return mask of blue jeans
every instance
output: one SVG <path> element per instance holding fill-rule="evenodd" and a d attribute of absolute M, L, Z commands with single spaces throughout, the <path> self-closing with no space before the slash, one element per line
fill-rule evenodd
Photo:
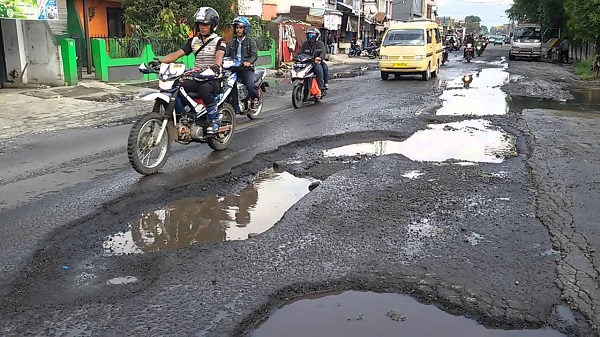
<path fill-rule="evenodd" d="M 236 71 L 237 75 L 240 80 L 245 86 L 247 89 L 249 94 L 249 98 L 252 99 L 258 98 L 258 88 L 254 83 L 254 71 L 251 69 L 240 69 Z"/>
<path fill-rule="evenodd" d="M 328 83 L 329 75 L 329 69 L 327 65 L 323 60 L 320 64 L 315 63 L 313 70 L 314 73 L 317 78 L 317 82 L 320 88 L 324 88 L 324 84 Z"/>

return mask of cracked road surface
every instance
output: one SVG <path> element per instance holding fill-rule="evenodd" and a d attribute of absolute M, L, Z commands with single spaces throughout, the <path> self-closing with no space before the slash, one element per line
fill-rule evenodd
<path fill-rule="evenodd" d="M 15 165 L 36 153 L 52 154 L 73 144 L 65 140 L 73 137 L 89 148 L 57 162 L 52 169 L 37 168 L 32 174 L 4 179 L 0 191 L 16 194 L 18 183 L 33 187 L 36 179 L 49 185 L 50 194 L 12 201 L 7 195 L 0 219 L 3 229 L 0 316 L 4 335 L 87 335 L 102 336 L 145 335 L 245 336 L 290 299 L 317 292 L 349 290 L 404 293 L 455 314 L 463 314 L 487 325 L 509 329 L 551 327 L 573 336 L 596 336 L 598 320 L 598 229 L 593 219 L 597 219 L 598 144 L 595 140 L 598 120 L 589 113 L 567 114 L 511 106 L 501 87 L 524 89 L 532 77 L 511 78 L 503 58 L 507 50 L 492 46 L 483 57 L 468 65 L 459 61 L 455 52 L 439 77 L 428 82 L 411 79 L 381 81 L 377 72 L 332 82 L 330 94 L 319 104 L 292 111 L 289 96 L 272 98 L 277 110 L 267 112 L 260 121 L 247 123 L 235 137 L 230 150 L 214 154 L 203 146 L 176 146 L 163 174 L 140 179 L 128 166 L 118 144 L 126 139 L 128 125 L 95 130 L 70 130 L 52 136 L 46 145 L 32 142 L 25 149 L 16 141 L 9 162 Z M 241 212 L 240 200 L 256 176 L 269 169 L 319 181 L 268 230 L 254 232 L 248 240 L 198 240 L 199 233 L 214 227 L 165 206 L 191 199 L 238 205 L 232 212 Z M 117 233 L 132 233 L 121 242 L 132 254 L 107 254 L 105 247 Z M 490 110 L 460 101 L 474 92 L 485 94 Z M 141 249 L 157 244 L 157 239 L 187 243 L 181 249 Z M 364 150 L 328 156 L 338 148 L 359 143 Z M 470 89 L 462 89 L 461 76 L 476 73 Z M 91 140 L 116 139 L 109 150 Z M 170 218 L 187 219 L 185 223 L 167 223 L 167 212 Z M 397 142 L 388 149 L 380 148 L 385 140 Z M 271 198 L 283 198 L 282 193 L 273 192 Z M 95 159 L 77 161 L 99 153 Z M 89 162 L 97 167 L 90 175 Z M 226 213 L 232 209 L 215 207 Z M 201 228 L 192 234 L 188 228 Z"/>

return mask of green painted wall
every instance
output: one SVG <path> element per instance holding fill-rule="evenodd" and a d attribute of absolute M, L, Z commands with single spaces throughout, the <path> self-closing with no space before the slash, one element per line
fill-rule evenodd
<path fill-rule="evenodd" d="M 147 64 L 155 58 L 159 58 L 165 55 L 155 55 L 151 45 L 145 43 L 139 57 L 133 58 L 113 58 L 107 51 L 107 45 L 105 39 L 91 39 L 92 55 L 93 63 L 95 67 L 95 78 L 100 81 L 106 82 L 110 82 L 109 73 L 109 68 L 116 67 L 136 67 L 143 63 Z M 271 49 L 268 51 L 259 51 L 257 56 L 262 57 L 266 56 L 270 58 L 270 63 L 257 65 L 257 68 L 264 68 L 271 69 L 275 67 L 275 43 L 273 39 L 271 42 Z M 150 81 L 158 79 L 156 74 L 141 74 L 136 78 L 131 78 L 131 80 L 146 81 Z M 187 68 L 193 67 L 194 59 L 194 55 L 188 55 L 178 60 L 177 62 L 183 62 Z"/>

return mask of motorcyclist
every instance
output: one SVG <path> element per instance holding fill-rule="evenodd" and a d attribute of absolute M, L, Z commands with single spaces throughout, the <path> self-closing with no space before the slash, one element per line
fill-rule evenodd
<path fill-rule="evenodd" d="M 228 42 L 225 56 L 234 58 L 242 63 L 243 68 L 236 70 L 238 77 L 248 90 L 248 93 L 252 103 L 251 109 L 256 109 L 259 102 L 259 97 L 258 88 L 254 82 L 254 72 L 253 65 L 258 58 L 258 48 L 255 40 L 247 36 L 251 27 L 249 20 L 245 17 L 239 16 L 234 19 L 232 23 L 236 37 Z"/>
<path fill-rule="evenodd" d="M 471 44 L 472 48 L 475 44 L 475 41 L 473 35 L 469 33 L 465 39 L 465 45 L 463 57 L 466 58 L 467 45 L 470 44 Z M 472 57 L 475 58 L 475 53 L 471 53 L 473 54 Z"/>
<path fill-rule="evenodd" d="M 319 30 L 313 27 L 306 30 L 306 35 L 307 39 L 298 50 L 295 56 L 297 56 L 303 53 L 315 56 L 315 63 L 313 71 L 316 76 L 318 84 L 321 90 L 328 88 L 329 73 L 329 69 L 324 60 L 326 56 L 326 49 L 324 43 L 319 40 L 321 34 Z M 315 54 L 316 50 L 320 50 L 321 53 Z"/>
<path fill-rule="evenodd" d="M 195 57 L 194 68 L 201 72 L 209 68 L 215 73 L 214 79 L 204 80 L 197 80 L 193 78 L 187 78 L 183 81 L 182 86 L 186 92 L 197 92 L 207 108 L 207 116 L 210 124 L 207 129 L 207 133 L 217 133 L 220 126 L 220 120 L 218 112 L 218 102 L 214 99 L 220 89 L 219 83 L 223 58 L 226 50 L 226 41 L 214 32 L 219 24 L 219 15 L 216 10 L 211 7 L 201 7 L 195 14 L 195 36 L 187 40 L 186 44 L 176 51 L 169 54 L 161 59 L 160 62 L 165 63 L 171 63 L 175 62 L 182 57 L 194 53 Z"/>

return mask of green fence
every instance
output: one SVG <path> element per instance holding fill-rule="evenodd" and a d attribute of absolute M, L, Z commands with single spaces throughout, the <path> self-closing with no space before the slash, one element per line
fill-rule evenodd
<path fill-rule="evenodd" d="M 124 43 L 120 43 L 115 39 L 91 39 L 91 47 L 93 63 L 95 70 L 95 78 L 100 81 L 107 82 L 148 81 L 157 80 L 157 74 L 148 74 L 142 75 L 138 69 L 139 65 L 143 63 L 147 64 L 155 58 L 165 56 L 156 54 L 152 44 L 142 40 L 138 43 L 133 43 L 131 48 L 124 50 L 118 48 Z M 273 39 L 269 39 L 271 46 L 270 50 L 262 51 L 258 51 L 258 60 L 256 64 L 257 68 L 275 68 L 275 43 Z M 186 67 L 193 67 L 194 55 L 185 56 L 177 61 L 185 63 Z M 159 47 L 161 53 L 167 53 L 166 49 Z M 137 54 L 137 57 L 131 57 Z"/>

